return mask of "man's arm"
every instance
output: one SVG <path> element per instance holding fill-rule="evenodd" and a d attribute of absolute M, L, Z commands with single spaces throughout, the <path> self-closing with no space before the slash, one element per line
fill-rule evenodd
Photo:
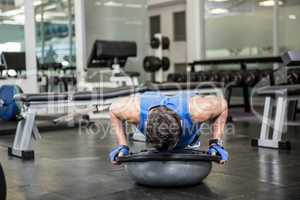
<path fill-rule="evenodd" d="M 138 96 L 133 96 L 125 98 L 124 98 L 119 101 L 112 104 L 110 108 L 110 116 L 112 129 L 116 136 L 117 141 L 118 145 L 123 145 L 127 146 L 128 144 L 126 135 L 123 124 L 124 121 L 128 121 L 129 123 L 138 124 L 139 120 L 140 100 Z"/>
<path fill-rule="evenodd" d="M 192 117 L 194 121 L 200 122 L 204 122 L 210 120 L 214 120 L 213 122 L 212 139 L 222 139 L 223 135 L 224 135 L 225 127 L 228 115 L 228 109 L 227 102 L 223 97 L 211 96 L 204 97 L 196 96 L 198 97 L 193 97 L 190 101 L 190 112 Z"/>
<path fill-rule="evenodd" d="M 122 99 L 117 102 L 113 103 L 110 108 L 110 112 L 111 124 L 113 132 L 116 134 L 117 144 L 118 142 L 118 147 L 114 148 L 110 154 L 110 157 L 111 161 L 114 165 L 118 165 L 119 163 L 117 158 L 120 156 L 126 155 L 129 153 L 129 149 L 128 144 L 126 133 L 124 129 L 123 123 L 124 121 L 128 121 L 129 123 L 138 124 L 139 122 L 140 105 L 140 101 L 139 97 L 138 97 L 130 96 L 132 97 L 124 98 Z"/>
<path fill-rule="evenodd" d="M 113 132 L 115 133 L 118 145 L 121 145 L 128 146 L 128 144 L 126 134 L 123 125 L 123 120 L 118 117 L 112 110 L 110 113 L 111 124 Z"/>
<path fill-rule="evenodd" d="M 228 116 L 228 109 L 226 108 L 216 119 L 214 122 L 213 126 L 213 130 L 212 137 L 214 139 L 218 139 L 218 140 L 222 139 L 225 131 L 225 128 Z"/>
<path fill-rule="evenodd" d="M 214 121 L 213 123 L 212 138 L 209 143 L 209 148 L 208 153 L 211 155 L 217 155 L 221 157 L 220 164 L 224 164 L 229 158 L 228 153 L 223 147 L 222 143 L 220 143 L 224 134 L 228 113 L 228 108 L 226 100 L 222 97 L 217 97 L 210 96 L 206 97 L 195 97 L 191 99 L 190 104 L 190 112 L 192 117 L 194 121 L 202 122 L 207 121 L 213 119 Z"/>

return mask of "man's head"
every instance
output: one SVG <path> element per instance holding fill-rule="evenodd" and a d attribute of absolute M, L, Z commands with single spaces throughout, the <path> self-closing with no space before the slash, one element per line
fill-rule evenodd
<path fill-rule="evenodd" d="M 148 117 L 147 125 L 146 129 L 147 133 L 147 139 L 149 143 L 159 150 L 166 151 L 174 149 L 179 141 L 182 133 L 181 122 L 179 116 L 173 111 L 163 106 L 159 106 L 161 107 L 156 107 L 150 110 Z"/>

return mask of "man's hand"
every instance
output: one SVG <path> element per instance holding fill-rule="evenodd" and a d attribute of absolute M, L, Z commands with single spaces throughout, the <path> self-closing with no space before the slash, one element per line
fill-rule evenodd
<path fill-rule="evenodd" d="M 213 144 L 209 147 L 208 154 L 211 155 L 216 155 L 221 157 L 220 165 L 221 164 L 225 164 L 226 160 L 227 162 L 229 158 L 229 155 L 227 151 L 221 146 L 217 144 Z"/>
<path fill-rule="evenodd" d="M 109 155 L 110 161 L 111 159 L 112 164 L 116 165 L 120 165 L 120 163 L 118 161 L 118 157 L 123 156 L 125 156 L 129 154 L 129 147 L 124 145 L 119 145 L 119 146 L 113 149 Z"/>

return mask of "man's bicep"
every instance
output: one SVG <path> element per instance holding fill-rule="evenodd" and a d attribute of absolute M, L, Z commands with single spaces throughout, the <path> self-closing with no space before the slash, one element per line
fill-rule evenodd
<path fill-rule="evenodd" d="M 139 111 L 140 107 L 139 102 L 139 97 L 131 96 L 133 97 L 128 97 L 120 99 L 118 102 L 114 102 L 111 106 L 110 108 L 110 112 L 112 113 L 120 119 L 123 120 L 133 121 L 136 122 L 137 118 L 139 115 Z"/>
<path fill-rule="evenodd" d="M 205 97 L 197 97 L 193 99 L 192 100 L 191 102 L 190 111 L 192 115 L 194 120 L 201 122 L 209 120 L 214 118 L 218 116 L 226 109 L 227 109 L 227 104 L 226 100 L 222 97 L 214 96 L 209 96 Z"/>

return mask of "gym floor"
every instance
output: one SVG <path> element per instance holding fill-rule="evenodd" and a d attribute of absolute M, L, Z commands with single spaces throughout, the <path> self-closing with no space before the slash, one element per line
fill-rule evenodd
<path fill-rule="evenodd" d="M 101 134 L 87 134 L 76 129 L 68 129 L 57 131 L 42 132 L 43 139 L 35 144 L 36 158 L 34 162 L 23 162 L 17 159 L 8 158 L 6 147 L 12 143 L 13 136 L 0 136 L 1 147 L 0 152 L 0 159 L 6 173 L 8 188 L 8 200 L 62 200 L 123 199 L 141 199 L 146 200 L 167 199 L 189 199 L 265 199 L 300 199 L 300 173 L 298 173 L 300 166 L 300 136 L 296 128 L 289 129 L 289 138 L 292 142 L 293 150 L 289 152 L 269 149 L 259 149 L 249 146 L 250 138 L 258 135 L 259 129 L 259 124 L 251 123 L 237 123 L 236 128 L 236 134 L 225 138 L 226 147 L 230 154 L 230 161 L 224 166 L 214 165 L 212 173 L 204 180 L 203 184 L 193 187 L 164 189 L 160 188 L 150 188 L 134 184 L 127 175 L 123 166 L 112 166 L 106 157 L 115 144 L 113 136 L 109 135 L 105 136 Z M 143 148 L 143 143 L 134 143 L 134 150 Z M 104 127 L 108 127 L 108 122 L 103 120 Z M 204 150 L 207 144 L 203 143 Z M 207 141 L 204 135 L 203 141 Z"/>

